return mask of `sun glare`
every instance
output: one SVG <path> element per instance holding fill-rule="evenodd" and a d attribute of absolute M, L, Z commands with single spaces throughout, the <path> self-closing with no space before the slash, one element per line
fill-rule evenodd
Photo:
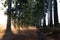
<path fill-rule="evenodd" d="M 1 12 L 0 15 L 0 24 L 6 24 L 7 20 L 7 16 L 3 14 L 5 13 Z"/>
<path fill-rule="evenodd" d="M 6 8 L 3 8 L 5 7 L 1 4 L 5 2 L 5 0 L 3 1 L 0 0 L 0 25 L 5 25 L 7 21 L 7 17 L 8 16 L 4 15 L 4 10 L 5 12 Z"/>

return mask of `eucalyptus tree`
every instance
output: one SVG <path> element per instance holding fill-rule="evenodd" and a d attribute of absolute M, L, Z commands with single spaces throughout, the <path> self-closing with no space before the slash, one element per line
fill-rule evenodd
<path fill-rule="evenodd" d="M 21 0 L 17 0 L 13 2 L 15 2 L 14 6 L 15 5 L 12 9 L 12 21 L 15 27 L 16 27 L 16 24 L 18 28 L 21 24 L 22 26 L 24 22 L 26 17 L 25 15 L 26 13 L 25 14 L 26 9 L 25 11 L 26 7 L 26 2 L 27 4 L 26 0 L 25 1 Z M 23 18 L 23 16 L 24 16 L 24 17 Z"/>
<path fill-rule="evenodd" d="M 44 17 L 43 26 L 43 28 L 46 28 L 46 18 L 45 20 L 47 8 L 46 5 L 47 7 L 47 0 L 44 0 L 44 15 L 45 13 Z"/>
<path fill-rule="evenodd" d="M 30 25 L 31 24 L 32 25 L 34 23 L 34 25 L 36 25 L 39 24 L 39 20 L 41 20 L 41 18 L 43 18 L 44 14 L 43 12 L 44 12 L 43 9 L 44 7 L 43 7 L 43 4 L 41 0 L 37 0 L 34 2 L 34 0 L 17 0 L 17 3 L 16 0 L 14 0 L 14 2 L 13 3 L 16 2 L 14 5 L 16 5 L 13 8 L 11 8 L 12 11 L 11 11 L 12 13 L 11 13 L 12 15 L 11 15 L 11 18 L 14 23 L 18 24 L 19 26 L 20 24 L 23 25 L 24 24 L 24 25 Z M 12 0 L 13 1 L 13 0 Z"/>
<path fill-rule="evenodd" d="M 15 20 L 15 22 L 19 21 L 17 24 L 19 23 L 19 24 L 21 24 L 21 25 L 32 25 L 34 21 L 36 23 L 36 21 L 38 21 L 38 20 L 36 20 L 38 18 L 34 16 L 34 14 L 33 11 L 35 10 L 35 6 L 32 0 L 27 0 L 27 2 L 24 3 L 24 2 L 20 2 L 18 1 L 19 4 L 21 4 L 19 6 L 17 5 L 17 7 L 15 7 L 16 9 L 14 9 L 14 11 L 12 11 L 12 19 L 14 21 Z M 19 13 L 17 13 L 17 10 L 19 11 Z M 15 18 L 18 20 L 16 21 Z M 16 13 L 13 13 L 15 11 Z M 16 17 L 14 17 L 14 14 Z M 19 7 L 17 8 L 17 7 Z M 16 10 L 16 9 L 18 9 Z M 19 15 L 17 16 L 17 15 Z M 12 9 L 13 10 L 13 9 Z M 15 10 L 16 10 L 16 11 Z M 16 13 L 17 13 L 17 14 Z M 19 16 L 19 17 L 18 17 Z"/>
<path fill-rule="evenodd" d="M 43 9 L 44 11 L 44 1 L 42 0 L 43 1 L 39 0 L 35 0 L 37 1 L 36 6 L 36 12 L 39 20 L 40 20 L 44 17 L 44 14 L 45 16 Z M 40 21 L 40 22 L 41 22 L 42 21 Z"/>
<path fill-rule="evenodd" d="M 4 6 L 4 7 L 8 6 L 8 10 L 6 12 L 8 13 L 6 13 L 8 17 L 7 24 L 7 29 L 10 30 L 11 30 L 11 26 L 10 28 L 11 24 L 11 22 L 12 20 L 15 24 L 20 25 L 20 23 L 18 22 L 22 21 L 23 18 L 21 18 L 22 17 L 21 13 L 22 11 L 23 12 L 25 7 L 23 6 L 26 4 L 27 0 L 6 0 Z M 14 7 L 11 6 L 13 5 L 14 3 Z M 13 4 L 11 3 L 13 2 Z M 21 19 L 20 21 L 20 17 Z M 18 13 L 18 11 L 19 11 L 19 12 Z M 22 14 L 23 14 L 24 13 L 22 13 Z M 8 22 L 9 22 L 9 23 L 8 24 Z"/>
<path fill-rule="evenodd" d="M 49 27 L 53 27 L 52 18 L 52 0 L 48 0 L 48 12 L 49 10 L 48 17 L 49 15 L 48 20 L 49 24 L 48 22 Z"/>
<path fill-rule="evenodd" d="M 54 26 L 53 25 L 52 20 L 52 0 L 50 0 L 50 27 Z"/>
<path fill-rule="evenodd" d="M 27 0 L 28 2 L 27 1 L 28 4 L 23 5 L 23 3 L 18 6 L 20 6 L 19 9 L 20 7 L 19 11 L 20 10 L 19 14 L 21 14 L 19 16 L 20 20 L 18 21 L 22 21 L 20 22 L 26 25 L 32 25 L 34 23 L 35 24 L 39 23 L 39 19 L 43 16 L 40 17 L 40 14 L 41 10 L 39 13 L 38 9 L 39 11 L 38 5 L 34 5 L 36 4 L 36 0 L 34 3 L 32 0 Z M 20 2 L 19 1 L 19 3 L 20 3 Z M 22 9 L 21 10 L 21 8 L 22 8 Z M 23 10 L 23 11 L 22 12 L 22 10 Z M 18 16 L 18 13 L 17 14 Z M 41 14 L 42 14 L 42 13 L 41 12 Z M 17 18 L 18 18 L 18 17 L 17 16 Z"/>
<path fill-rule="evenodd" d="M 44 18 L 44 26 L 47 24 L 45 23 L 45 13 L 46 13 L 46 9 L 45 9 L 45 0 L 36 0 L 37 1 L 37 4 L 36 4 L 37 6 L 36 6 L 36 9 L 38 9 L 36 10 L 37 11 L 36 13 L 38 14 L 38 19 L 41 20 L 42 18 Z M 45 36 L 44 36 L 44 31 L 42 29 L 40 29 L 40 26 L 38 26 L 38 25 L 36 26 L 39 29 L 37 30 L 37 34 L 40 35 L 38 36 L 38 40 L 46 40 Z M 38 11 L 37 10 L 38 10 Z"/>
<path fill-rule="evenodd" d="M 11 1 L 13 0 L 7 0 L 8 5 L 7 16 L 7 29 L 5 30 L 10 31 L 11 31 Z"/>
<path fill-rule="evenodd" d="M 57 27 L 58 25 L 58 17 L 57 6 L 57 0 L 54 0 L 54 26 Z"/>

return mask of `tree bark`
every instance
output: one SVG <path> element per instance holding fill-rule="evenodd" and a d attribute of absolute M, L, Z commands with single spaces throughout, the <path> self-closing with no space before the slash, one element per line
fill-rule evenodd
<path fill-rule="evenodd" d="M 46 13 L 45 15 L 46 11 L 46 7 L 45 3 L 46 5 L 46 0 L 44 0 L 44 14 L 43 25 L 44 29 L 46 26 L 46 21 L 45 17 Z"/>
<path fill-rule="evenodd" d="M 8 0 L 8 8 L 7 13 L 8 11 L 7 20 L 7 29 L 5 30 L 10 31 L 11 31 L 11 0 Z"/>
<path fill-rule="evenodd" d="M 58 17 L 57 6 L 57 0 L 54 0 L 54 26 L 57 27 L 58 25 Z"/>
<path fill-rule="evenodd" d="M 52 16 L 52 0 L 50 0 L 50 27 L 53 27 Z"/>
<path fill-rule="evenodd" d="M 48 3 L 48 8 L 49 14 L 48 12 L 49 19 L 48 17 L 49 24 L 48 22 L 49 27 L 53 27 L 52 16 L 52 0 L 50 0 L 48 1 L 49 5 Z"/>

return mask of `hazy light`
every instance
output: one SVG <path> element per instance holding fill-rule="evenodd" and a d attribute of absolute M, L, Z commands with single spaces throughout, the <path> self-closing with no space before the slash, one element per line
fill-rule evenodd
<path fill-rule="evenodd" d="M 5 15 L 4 14 L 2 10 L 0 13 L 0 24 L 6 24 L 7 20 L 7 16 Z"/>
<path fill-rule="evenodd" d="M 58 9 L 58 14 L 59 24 L 60 22 L 60 1 L 59 3 L 60 0 L 57 0 L 58 7 L 57 5 Z"/>
<path fill-rule="evenodd" d="M 6 24 L 7 20 L 7 16 L 5 15 L 4 14 L 4 10 L 5 12 L 6 8 L 5 9 L 3 5 L 5 1 L 5 0 L 2 1 L 0 0 L 0 24 L 3 24 L 1 25 Z M 3 4 L 2 5 L 2 3 L 3 3 Z M 3 9 L 3 10 L 2 11 L 2 9 Z"/>

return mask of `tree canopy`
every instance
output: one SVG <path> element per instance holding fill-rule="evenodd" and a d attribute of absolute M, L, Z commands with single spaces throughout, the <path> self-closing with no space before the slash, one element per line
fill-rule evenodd
<path fill-rule="evenodd" d="M 43 9 L 44 11 L 44 4 L 43 0 L 34 0 L 36 1 L 32 0 L 12 0 L 12 5 L 13 5 L 15 6 L 11 8 L 11 15 L 12 13 L 11 18 L 13 23 L 19 25 L 19 26 L 22 25 L 32 25 L 32 26 L 37 24 L 38 22 L 39 24 L 39 20 L 44 17 L 44 14 L 45 16 Z M 6 1 L 4 6 L 7 6 L 7 2 Z"/>

